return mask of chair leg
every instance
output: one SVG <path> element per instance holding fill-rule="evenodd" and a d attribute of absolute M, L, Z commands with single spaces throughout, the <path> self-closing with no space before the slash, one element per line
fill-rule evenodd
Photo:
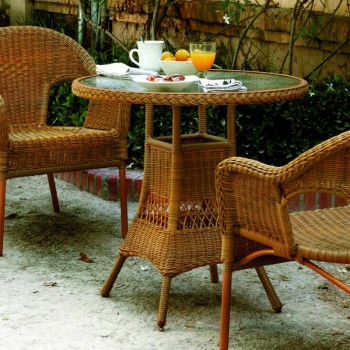
<path fill-rule="evenodd" d="M 101 289 L 100 292 L 102 297 L 108 297 L 110 292 L 119 273 L 127 257 L 122 255 L 119 255 L 114 265 L 110 274 Z"/>
<path fill-rule="evenodd" d="M 52 173 L 48 173 L 50 174 L 47 174 L 48 181 L 50 190 L 52 203 L 54 212 L 59 212 L 59 204 L 56 187 L 55 183 L 54 176 Z"/>
<path fill-rule="evenodd" d="M 212 265 L 209 265 L 210 270 L 211 282 L 214 283 L 218 283 L 219 279 L 218 274 L 218 269 L 216 264 Z"/>
<path fill-rule="evenodd" d="M 0 256 L 4 255 L 3 254 L 3 246 L 4 234 L 4 230 L 5 210 L 5 206 L 6 186 L 6 179 L 2 179 L 4 180 L 0 180 Z"/>
<path fill-rule="evenodd" d="M 350 287 L 326 271 L 321 268 L 310 261 L 306 259 L 303 259 L 301 263 L 302 264 L 310 268 L 314 271 L 318 273 L 336 286 L 338 287 L 347 293 L 350 294 Z"/>
<path fill-rule="evenodd" d="M 283 304 L 280 301 L 273 287 L 264 267 L 260 266 L 260 267 L 255 268 L 258 275 L 262 283 L 269 300 L 273 309 L 277 312 L 281 312 Z"/>
<path fill-rule="evenodd" d="M 221 314 L 220 323 L 220 350 L 228 350 L 229 337 L 230 317 L 231 295 L 232 273 L 229 268 L 226 269 L 224 263 L 224 268 L 222 286 Z"/>
<path fill-rule="evenodd" d="M 127 196 L 126 175 L 126 170 L 125 165 L 119 168 L 120 193 L 120 199 L 121 219 L 122 233 L 122 237 L 125 238 L 128 230 L 128 225 L 127 204 Z"/>
<path fill-rule="evenodd" d="M 166 323 L 166 318 L 167 314 L 168 304 L 170 290 L 172 277 L 167 276 L 163 276 L 159 303 L 157 319 L 157 323 L 161 330 L 162 329 L 163 329 Z"/>

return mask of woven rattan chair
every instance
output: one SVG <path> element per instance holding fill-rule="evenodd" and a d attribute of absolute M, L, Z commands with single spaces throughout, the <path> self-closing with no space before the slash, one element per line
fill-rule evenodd
<path fill-rule="evenodd" d="M 130 106 L 105 102 L 101 103 L 91 99 L 84 125 L 80 127 L 53 127 L 47 125 L 47 119 L 49 92 L 52 86 L 61 81 L 72 80 L 79 77 L 95 74 L 95 63 L 88 53 L 72 39 L 53 30 L 31 26 L 12 26 L 0 28 L 0 93 L 5 103 L 5 108 L 1 104 L 0 146 L 0 256 L 3 251 L 4 218 L 6 181 L 10 178 L 33 175 L 47 174 L 49 182 L 54 211 L 58 211 L 59 207 L 54 180 L 54 173 L 59 172 L 108 167 L 119 167 L 122 234 L 126 236 L 127 226 L 127 214 L 125 168 L 125 161 L 127 157 L 127 134 L 129 127 L 129 118 Z"/>
<path fill-rule="evenodd" d="M 222 255 L 224 264 L 220 334 L 220 349 L 228 349 L 230 305 L 232 271 L 258 265 L 271 263 L 271 259 L 281 259 L 285 261 L 296 261 L 311 268 L 348 293 L 350 293 L 350 288 L 311 261 L 345 264 L 350 264 L 350 206 L 312 210 L 291 213 L 288 209 L 288 201 L 297 194 L 311 192 L 332 193 L 348 201 L 350 200 L 350 131 L 347 131 L 312 148 L 284 166 L 280 167 L 269 166 L 253 160 L 236 157 L 230 158 L 220 163 L 217 168 L 216 177 L 217 195 L 220 219 L 222 224 Z"/>

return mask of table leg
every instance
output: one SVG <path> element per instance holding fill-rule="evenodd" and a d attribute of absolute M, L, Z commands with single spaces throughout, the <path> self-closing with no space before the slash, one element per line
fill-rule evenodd
<path fill-rule="evenodd" d="M 165 325 L 166 324 L 166 320 L 168 305 L 171 283 L 172 278 L 167 276 L 163 276 L 160 297 L 159 305 L 158 309 L 157 322 L 158 326 L 162 329 Z"/>
<path fill-rule="evenodd" d="M 232 156 L 236 156 L 236 106 L 234 105 L 230 105 L 228 106 L 227 107 L 227 140 L 230 145 L 232 153 Z"/>
<path fill-rule="evenodd" d="M 176 230 L 178 227 L 178 221 L 180 210 L 180 204 L 182 192 L 183 172 L 184 171 L 183 164 L 183 154 L 181 138 L 181 106 L 173 106 L 172 137 L 171 163 L 170 182 L 170 187 L 169 210 L 169 217 L 168 226 L 169 230 Z"/>
<path fill-rule="evenodd" d="M 199 134 L 203 134 L 207 133 L 207 106 L 206 106 L 200 105 L 202 106 L 198 106 L 198 128 Z"/>

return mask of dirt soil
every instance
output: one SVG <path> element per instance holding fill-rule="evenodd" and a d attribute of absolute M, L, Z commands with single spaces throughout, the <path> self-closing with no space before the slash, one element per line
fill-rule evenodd
<path fill-rule="evenodd" d="M 211 285 L 207 267 L 194 270 L 173 279 L 166 327 L 162 333 L 156 327 L 157 308 L 162 276 L 149 262 L 136 258 L 128 258 L 108 299 L 101 297 L 99 291 L 115 260 L 121 240 L 119 225 L 119 203 L 105 201 L 62 181 L 56 181 L 61 207 L 60 213 L 53 213 L 45 176 L 8 180 L 4 254 L 0 259 L 0 349 L 17 350 L 21 349 L 40 350 L 111 350 L 179 350 L 207 350 L 218 349 L 221 288 L 221 283 Z M 332 285 L 310 270 L 295 263 L 288 263 L 267 268 L 277 292 L 284 305 L 282 313 L 277 314 L 273 312 L 254 270 L 241 271 L 234 274 L 234 287 L 232 301 L 230 349 L 244 350 L 287 349 L 350 349 L 350 296 Z M 325 265 L 337 276 L 350 283 L 350 271 L 341 265 Z M 129 203 L 129 219 L 135 214 L 137 203 Z M 80 259 L 80 253 L 86 254 L 94 263 L 88 263 Z"/>

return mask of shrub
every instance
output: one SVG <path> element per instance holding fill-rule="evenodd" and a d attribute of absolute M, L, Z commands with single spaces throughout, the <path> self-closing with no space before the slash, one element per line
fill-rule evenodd
<path fill-rule="evenodd" d="M 237 120 L 237 151 L 238 155 L 256 159 L 269 164 L 280 165 L 284 164 L 316 144 L 344 131 L 350 129 L 350 83 L 342 81 L 338 76 L 310 86 L 308 95 L 301 99 L 270 104 L 243 106 L 238 107 Z"/>

